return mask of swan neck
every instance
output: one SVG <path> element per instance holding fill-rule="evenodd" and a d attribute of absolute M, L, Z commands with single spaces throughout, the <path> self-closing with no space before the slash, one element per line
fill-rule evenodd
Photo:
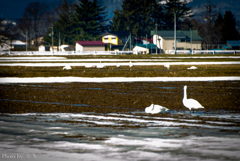
<path fill-rule="evenodd" d="M 187 99 L 187 91 L 185 87 L 184 89 L 184 98 L 182 99 Z"/>

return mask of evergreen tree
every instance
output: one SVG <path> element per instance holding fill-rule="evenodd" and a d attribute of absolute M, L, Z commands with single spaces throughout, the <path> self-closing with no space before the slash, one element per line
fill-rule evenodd
<path fill-rule="evenodd" d="M 214 39 L 214 44 L 220 44 L 224 43 L 223 40 L 222 33 L 223 35 L 222 31 L 223 25 L 223 19 L 221 13 L 219 13 L 217 18 L 214 22 L 214 28 L 213 26 L 214 34 L 213 32 L 214 37 L 213 35 Z"/>
<path fill-rule="evenodd" d="M 79 0 L 79 5 L 75 5 L 75 12 L 73 16 L 73 24 L 71 33 L 72 35 L 72 42 L 76 40 L 89 40 L 100 39 L 99 35 L 108 29 L 106 15 L 105 9 L 107 8 L 103 6 L 104 1 L 100 0 Z"/>
<path fill-rule="evenodd" d="M 238 40 L 239 38 L 239 34 L 237 30 L 236 29 L 236 21 L 234 16 L 231 11 L 226 11 L 224 16 L 223 21 L 222 33 L 223 41 L 226 42 L 228 40 Z"/>
<path fill-rule="evenodd" d="M 56 30 L 59 33 L 55 35 L 58 35 L 61 39 L 61 43 L 64 44 L 69 44 L 70 42 L 70 32 L 72 25 L 73 5 L 72 7 L 71 1 L 64 0 L 63 4 L 59 7 L 58 11 L 59 15 L 59 19 L 54 26 L 55 26 Z"/>
<path fill-rule="evenodd" d="M 53 23 L 49 29 L 45 37 L 44 38 L 45 45 L 49 45 L 52 44 L 52 36 L 54 36 L 54 45 L 58 45 L 59 40 L 60 38 L 61 44 L 71 44 L 71 36 L 70 32 L 72 27 L 72 20 L 73 8 L 72 1 L 70 0 L 63 0 L 62 2 L 55 10 L 58 15 L 58 19 L 59 18 L 56 23 Z M 52 30 L 54 31 L 52 34 Z M 52 28 L 53 26 L 53 30 Z"/>
<path fill-rule="evenodd" d="M 176 21 L 178 25 L 179 23 L 185 18 L 194 16 L 193 15 L 193 13 L 190 7 L 187 6 L 188 2 L 187 0 L 168 0 L 166 4 L 164 5 L 165 13 L 164 15 L 165 19 L 165 24 L 164 29 L 169 29 L 173 30 L 174 26 L 174 13 L 176 13 Z M 178 26 L 176 27 L 180 28 Z"/>
<path fill-rule="evenodd" d="M 158 21 L 158 23 L 162 23 L 162 7 L 160 3 L 159 4 L 157 0 L 124 0 L 122 4 L 121 9 L 117 8 L 115 12 L 114 11 L 114 16 L 112 20 L 112 26 L 111 30 L 114 31 L 128 31 L 132 33 L 137 35 L 137 37 L 145 37 L 146 34 L 150 34 L 150 31 L 154 29 L 156 21 Z"/>

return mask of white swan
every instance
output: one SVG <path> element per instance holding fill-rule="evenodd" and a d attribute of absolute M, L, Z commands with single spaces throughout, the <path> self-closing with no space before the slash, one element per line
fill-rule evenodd
<path fill-rule="evenodd" d="M 66 70 L 64 69 L 68 70 L 72 69 L 70 65 L 67 65 L 63 67 L 63 70 Z"/>
<path fill-rule="evenodd" d="M 129 67 L 133 67 L 134 66 L 130 60 Z"/>
<path fill-rule="evenodd" d="M 97 68 L 105 68 L 106 66 L 102 64 L 98 65 L 97 64 Z"/>
<path fill-rule="evenodd" d="M 185 107 L 188 108 L 189 108 L 190 112 L 192 109 L 194 114 L 194 109 L 204 108 L 197 100 L 193 99 L 187 99 L 187 87 L 185 84 L 184 89 L 184 94 L 182 102 Z"/>
<path fill-rule="evenodd" d="M 170 65 L 169 64 L 165 64 L 164 67 L 166 67 L 169 71 Z"/>
<path fill-rule="evenodd" d="M 198 68 L 196 66 L 192 66 L 186 69 L 194 70 Z"/>
<path fill-rule="evenodd" d="M 158 105 L 151 104 L 150 106 L 145 108 L 145 112 L 147 113 L 156 114 L 162 112 L 163 113 L 169 110 L 168 108 Z"/>
<path fill-rule="evenodd" d="M 85 68 L 94 68 L 96 66 L 94 65 L 86 65 Z"/>
<path fill-rule="evenodd" d="M 120 64 L 116 64 L 116 67 L 120 68 L 122 66 Z"/>

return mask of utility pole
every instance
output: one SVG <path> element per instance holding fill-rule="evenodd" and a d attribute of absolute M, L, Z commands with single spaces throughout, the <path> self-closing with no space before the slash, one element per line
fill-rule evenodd
<path fill-rule="evenodd" d="M 156 55 L 157 53 L 157 36 L 158 38 L 157 33 L 157 20 L 155 26 L 156 26 L 155 30 L 156 40 Z"/>
<path fill-rule="evenodd" d="M 192 30 L 190 28 L 191 38 L 191 52 L 192 50 Z"/>
<path fill-rule="evenodd" d="M 146 36 L 146 49 L 147 47 L 147 42 L 148 44 L 147 37 L 147 33 Z"/>
<path fill-rule="evenodd" d="M 59 50 L 60 52 L 61 40 L 60 29 L 59 31 Z"/>
<path fill-rule="evenodd" d="M 131 50 L 131 30 L 130 32 L 130 52 Z"/>
<path fill-rule="evenodd" d="M 26 32 L 26 52 L 28 49 L 28 38 L 27 40 L 28 34 L 28 29 Z"/>
<path fill-rule="evenodd" d="M 176 54 L 176 10 L 174 13 L 174 54 Z"/>
<path fill-rule="evenodd" d="M 53 44 L 54 46 L 54 38 L 53 25 L 52 28 L 52 52 L 54 52 L 53 46 L 54 48 Z"/>

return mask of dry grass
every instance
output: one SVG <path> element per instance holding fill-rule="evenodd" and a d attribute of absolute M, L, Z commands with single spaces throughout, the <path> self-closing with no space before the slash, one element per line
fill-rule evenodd
<path fill-rule="evenodd" d="M 222 82 L 149 82 L 127 83 L 69 83 L 33 84 L 21 85 L 17 84 L 7 85 L 0 85 L 0 91 L 1 95 L 0 104 L 1 102 L 0 112 L 22 113 L 29 112 L 74 112 L 79 113 L 84 112 L 107 113 L 122 113 L 134 111 L 144 111 L 144 109 L 152 103 L 161 105 L 170 109 L 171 110 L 188 110 L 182 105 L 183 91 L 183 86 L 188 84 L 188 97 L 196 99 L 205 107 L 204 111 L 218 110 L 239 111 L 240 104 L 239 81 L 233 82 L 227 82 Z M 167 88 L 161 88 L 163 87 L 169 87 Z"/>

